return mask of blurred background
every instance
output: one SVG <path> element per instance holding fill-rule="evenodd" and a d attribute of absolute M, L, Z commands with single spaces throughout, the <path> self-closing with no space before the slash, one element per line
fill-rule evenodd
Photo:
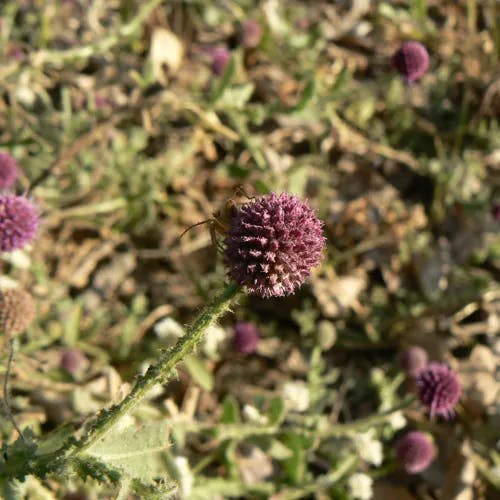
<path fill-rule="evenodd" d="M 41 231 L 31 247 L 1 256 L 1 287 L 20 286 L 34 295 L 38 316 L 27 332 L 17 337 L 10 385 L 12 409 L 19 426 L 45 436 L 64 423 L 77 427 L 89 416 L 123 396 L 137 373 L 145 370 L 161 349 L 173 344 L 197 311 L 218 291 L 225 279 L 224 264 L 207 223 L 180 235 L 191 225 L 212 218 L 230 199 L 240 204 L 259 194 L 287 191 L 308 199 L 326 225 L 327 251 L 322 265 L 297 295 L 268 301 L 245 296 L 178 371 L 177 378 L 157 391 L 132 417 L 133 423 L 168 422 L 168 447 L 147 460 L 153 481 L 167 476 L 181 481 L 182 498 L 361 498 L 352 475 L 362 474 L 372 479 L 369 495 L 379 498 L 497 498 L 500 479 L 499 425 L 500 238 L 500 8 L 495 0 L 324 1 L 164 0 L 2 0 L 0 10 L 0 149 L 14 156 L 22 174 L 16 190 L 35 202 L 42 217 Z M 412 344 L 424 348 L 430 359 L 447 363 L 459 373 L 464 395 L 454 422 L 428 422 L 422 410 L 414 406 L 396 421 L 373 429 L 368 442 L 380 442 L 381 460 L 364 457 L 356 437 L 309 441 L 292 432 L 278 438 L 234 437 L 219 439 L 204 432 L 222 423 L 267 424 L 277 404 L 287 422 L 347 423 L 394 407 L 411 389 L 397 359 Z M 153 498 L 152 493 L 129 493 L 127 489 L 73 477 L 46 480 L 28 479 L 20 498 L 116 498 Z M 429 469 L 416 477 L 404 473 L 395 462 L 392 445 L 404 426 L 430 432 L 440 453 Z M 407 40 L 418 40 L 429 50 L 430 70 L 419 80 L 408 85 L 390 62 L 395 51 Z M 245 353 L 234 341 L 235 324 L 250 321 L 259 332 L 256 347 Z M 2 418 L 0 425 L 4 444 L 16 437 L 11 422 Z M 9 352 L 0 338 L 2 376 Z"/>

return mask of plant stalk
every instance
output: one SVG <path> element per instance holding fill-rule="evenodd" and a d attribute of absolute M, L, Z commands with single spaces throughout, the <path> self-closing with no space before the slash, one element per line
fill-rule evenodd
<path fill-rule="evenodd" d="M 130 393 L 119 403 L 108 409 L 102 409 L 89 426 L 87 431 L 79 441 L 72 438 L 58 450 L 34 457 L 29 455 L 21 460 L 8 460 L 3 463 L 0 459 L 0 478 L 17 478 L 24 479 L 25 475 L 32 474 L 43 477 L 48 473 L 70 467 L 72 463 L 76 463 L 80 457 L 116 425 L 121 418 L 133 411 L 156 385 L 164 383 L 172 373 L 176 365 L 183 360 L 186 355 L 193 351 L 202 338 L 206 329 L 227 311 L 229 310 L 241 289 L 240 285 L 231 282 L 199 315 L 187 330 L 184 336 L 180 338 L 175 346 L 162 352 L 157 363 L 149 367 L 146 373 L 138 377 Z"/>
<path fill-rule="evenodd" d="M 100 439 L 124 416 L 130 413 L 156 385 L 164 383 L 168 379 L 176 365 L 188 354 L 192 352 L 201 339 L 206 329 L 230 308 L 241 287 L 235 283 L 230 283 L 226 289 L 207 306 L 179 340 L 174 347 L 163 352 L 157 363 L 149 367 L 146 373 L 138 378 L 130 393 L 118 404 L 106 410 L 101 411 L 87 433 L 69 452 L 70 457 L 82 454 Z"/>

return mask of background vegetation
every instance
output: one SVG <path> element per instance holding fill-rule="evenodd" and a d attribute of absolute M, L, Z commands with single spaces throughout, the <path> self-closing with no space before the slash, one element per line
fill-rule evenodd
<path fill-rule="evenodd" d="M 157 0 L 3 0 L 0 23 L 0 148 L 15 156 L 24 173 L 19 191 L 27 191 L 43 215 L 42 229 L 32 248 L 1 256 L 2 287 L 15 282 L 33 293 L 39 311 L 34 325 L 17 340 L 11 380 L 12 410 L 19 426 L 53 446 L 100 409 L 122 398 L 137 373 L 145 369 L 224 282 L 224 267 L 205 224 L 178 238 L 188 226 L 211 217 L 231 197 L 241 202 L 260 193 L 288 191 L 306 197 L 324 221 L 328 249 L 322 266 L 300 292 L 287 299 L 263 300 L 247 297 L 208 334 L 205 344 L 179 368 L 176 379 L 158 390 L 93 454 L 122 472 L 117 484 L 98 482 L 100 470 L 90 469 L 69 477 L 28 478 L 3 493 L 14 498 L 142 498 L 164 497 L 173 487 L 183 498 L 353 498 L 349 481 L 356 472 L 372 476 L 375 498 L 494 498 L 500 481 L 498 381 L 500 312 L 498 219 L 500 147 L 500 17 L 496 0 L 327 1 Z M 396 358 L 408 345 L 423 345 L 431 359 L 446 362 L 459 372 L 465 393 L 454 422 L 429 421 L 417 405 L 392 418 L 336 436 L 334 427 L 396 408 L 411 390 Z M 424 474 L 409 477 L 397 467 L 391 447 L 405 424 L 432 433 L 440 456 Z M 391 67 L 390 57 L 404 40 L 420 40 L 430 50 L 431 70 L 420 82 L 407 86 Z M 262 333 L 257 353 L 245 356 L 232 350 L 231 335 L 237 320 L 253 321 Z M 263 29 L 263 39 L 254 50 L 241 46 L 241 22 L 255 18 Z M 222 76 L 212 74 L 210 47 L 230 48 L 231 60 Z M 68 347 L 83 354 L 77 370 L 67 371 L 60 362 Z M 375 465 L 366 455 L 367 443 L 382 442 L 383 462 Z M 18 437 L 9 420 L 1 419 L 0 430 L 5 445 Z M 4 342 L 1 353 L 2 374 L 9 356 Z"/>

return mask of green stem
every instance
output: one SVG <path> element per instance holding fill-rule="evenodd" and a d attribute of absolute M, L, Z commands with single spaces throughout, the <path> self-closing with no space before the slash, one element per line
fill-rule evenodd
<path fill-rule="evenodd" d="M 312 425 L 309 426 L 299 419 L 290 421 L 280 425 L 228 424 L 186 422 L 178 421 L 173 424 L 179 430 L 190 433 L 210 432 L 220 441 L 235 439 L 240 441 L 251 437 L 275 435 L 284 432 L 290 431 L 308 438 L 313 438 L 326 439 L 334 437 L 350 435 L 373 427 L 384 423 L 394 414 L 408 407 L 414 402 L 415 398 L 411 397 L 401 402 L 400 404 L 386 411 L 372 415 L 368 417 L 355 420 L 351 422 L 335 424 L 324 427 Z"/>
<path fill-rule="evenodd" d="M 108 432 L 124 415 L 128 414 L 142 401 L 152 388 L 163 383 L 168 379 L 174 368 L 188 353 L 192 352 L 201 339 L 204 332 L 208 327 L 230 308 L 232 302 L 241 288 L 238 284 L 232 283 L 211 303 L 207 306 L 173 348 L 163 352 L 156 364 L 149 367 L 146 373 L 138 378 L 130 393 L 118 404 L 107 410 L 102 410 L 86 435 L 80 440 L 70 452 L 70 456 L 80 455 L 86 451 Z"/>
<path fill-rule="evenodd" d="M 300 499 L 312 494 L 320 492 L 325 493 L 331 487 L 336 484 L 353 469 L 355 468 L 358 461 L 358 457 L 354 455 L 349 455 L 340 461 L 333 470 L 324 475 L 317 477 L 313 482 L 304 484 L 300 487 L 292 488 L 286 488 L 278 493 L 280 500 L 293 500 Z"/>
<path fill-rule="evenodd" d="M 70 466 L 78 461 L 81 456 L 109 431 L 124 416 L 133 411 L 146 396 L 156 385 L 164 383 L 172 373 L 175 367 L 188 353 L 192 352 L 201 339 L 206 329 L 230 308 L 241 288 L 238 284 L 230 283 L 200 314 L 173 348 L 163 352 L 155 365 L 150 366 L 146 373 L 138 378 L 130 393 L 118 404 L 101 411 L 90 425 L 86 434 L 78 441 L 71 439 L 61 448 L 53 452 L 40 455 L 33 460 L 33 456 L 26 457 L 26 460 L 10 460 L 5 463 L 0 463 L 0 478 L 22 478 L 28 474 L 43 476 L 49 472 Z"/>

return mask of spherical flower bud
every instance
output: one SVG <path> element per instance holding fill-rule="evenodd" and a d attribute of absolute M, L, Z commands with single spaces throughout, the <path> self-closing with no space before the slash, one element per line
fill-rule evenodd
<path fill-rule="evenodd" d="M 410 41 L 402 44 L 401 46 L 392 57 L 392 64 L 404 78 L 409 83 L 413 82 L 421 78 L 427 71 L 429 67 L 429 55 L 424 45 L 416 41 Z"/>
<path fill-rule="evenodd" d="M 211 67 L 214 74 L 219 76 L 223 74 L 230 60 L 231 56 L 230 52 L 227 48 L 223 47 L 216 47 L 210 50 L 211 60 L 212 58 Z"/>
<path fill-rule="evenodd" d="M 0 152 L 0 189 L 7 189 L 12 187 L 15 183 L 18 177 L 19 173 L 16 163 L 15 159 L 9 154 L 4 152 Z"/>
<path fill-rule="evenodd" d="M 229 276 L 241 285 L 245 285 L 249 293 L 265 298 L 283 296 L 294 293 L 311 273 L 312 268 L 319 264 L 324 246 L 323 225 L 306 202 L 297 197 L 287 193 L 277 194 L 272 193 L 255 199 L 239 208 L 233 216 L 225 242 L 226 246 L 225 257 Z"/>
<path fill-rule="evenodd" d="M 423 348 L 416 346 L 412 346 L 403 352 L 401 359 L 401 364 L 406 373 L 411 377 L 415 377 L 421 369 L 425 368 L 428 362 L 428 357 L 427 353 Z"/>
<path fill-rule="evenodd" d="M 80 350 L 74 349 L 66 349 L 62 354 L 60 362 L 60 366 L 66 371 L 72 375 L 76 375 L 85 368 L 88 362 L 87 358 Z"/>
<path fill-rule="evenodd" d="M 250 354 L 256 351 L 260 335 L 259 331 L 255 324 L 248 322 L 238 322 L 234 330 L 233 345 L 235 350 L 243 354 Z"/>
<path fill-rule="evenodd" d="M 36 310 L 34 302 L 30 294 L 23 290 L 15 288 L 0 290 L 0 332 L 8 336 L 17 335 L 24 332 L 29 325 L 34 320 Z"/>
<path fill-rule="evenodd" d="M 435 458 L 435 448 L 433 443 L 427 434 L 417 431 L 413 431 L 405 434 L 398 440 L 395 446 L 396 455 L 400 463 L 407 473 L 412 474 L 416 474 L 425 470 Z"/>
<path fill-rule="evenodd" d="M 36 234 L 39 224 L 39 220 L 37 212 L 33 204 L 25 197 L 13 195 L 0 196 L 0 251 L 7 252 L 22 248 L 27 244 L 32 241 Z"/>
<path fill-rule="evenodd" d="M 243 22 L 241 28 L 241 41 L 242 45 L 246 48 L 254 48 L 258 46 L 262 38 L 262 29 L 259 23 L 256 20 L 250 19 Z"/>
<path fill-rule="evenodd" d="M 454 407 L 458 402 L 461 396 L 461 385 L 456 374 L 447 366 L 440 363 L 432 362 L 419 372 L 416 378 L 416 384 L 419 398 L 424 405 L 428 408 L 431 418 L 435 416 L 441 416 L 447 418 L 451 418 L 454 414 Z"/>

